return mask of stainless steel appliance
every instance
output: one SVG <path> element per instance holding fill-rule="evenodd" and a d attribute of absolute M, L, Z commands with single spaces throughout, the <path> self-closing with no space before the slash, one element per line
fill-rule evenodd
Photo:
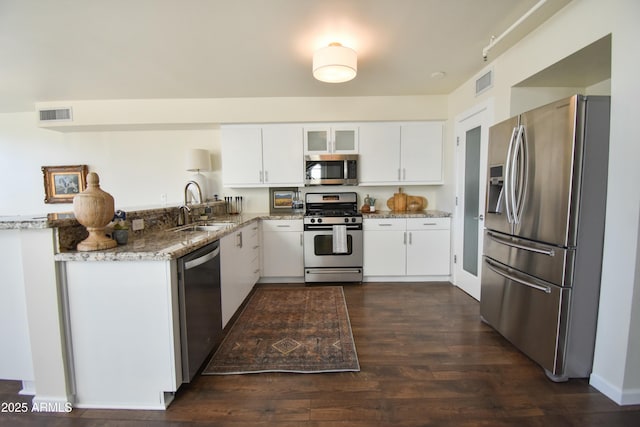
<path fill-rule="evenodd" d="M 606 97 L 587 97 L 575 95 L 502 122 L 489 129 L 488 179 L 483 266 L 481 282 L 481 315 L 483 320 L 497 330 L 523 352 L 543 367 L 549 378 L 555 381 L 564 381 L 569 378 L 590 376 L 592 367 L 599 296 L 607 182 L 610 98 Z"/>
<path fill-rule="evenodd" d="M 180 315 L 183 382 L 187 383 L 191 381 L 219 341 L 222 335 L 221 294 L 220 265 L 220 255 L 219 240 L 178 259 L 179 311 Z"/>
<path fill-rule="evenodd" d="M 304 225 L 304 268 L 305 282 L 361 282 L 363 277 L 363 237 L 362 216 L 357 209 L 357 194 L 353 192 L 341 192 L 339 193 L 307 193 L 305 197 L 306 211 L 303 221 Z"/>
<path fill-rule="evenodd" d="M 322 155 L 311 155 L 305 156 L 305 181 L 306 185 L 358 185 L 358 155 L 324 154 Z"/>

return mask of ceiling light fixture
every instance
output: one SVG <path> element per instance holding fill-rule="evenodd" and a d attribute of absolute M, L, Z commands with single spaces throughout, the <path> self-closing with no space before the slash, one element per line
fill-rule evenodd
<path fill-rule="evenodd" d="M 313 69 L 313 76 L 318 80 L 330 83 L 337 83 L 346 82 L 353 79 L 357 73 L 357 54 L 353 49 L 343 46 L 339 43 L 331 43 L 329 46 L 319 49 L 314 53 L 312 71 Z"/>

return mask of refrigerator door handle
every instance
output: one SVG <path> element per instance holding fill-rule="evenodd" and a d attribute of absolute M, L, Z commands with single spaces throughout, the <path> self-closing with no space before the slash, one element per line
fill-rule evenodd
<path fill-rule="evenodd" d="M 555 251 L 552 249 L 546 249 L 538 248 L 531 246 L 519 244 L 512 241 L 507 240 L 497 235 L 490 231 L 487 231 L 487 233 L 491 239 L 501 244 L 512 247 L 536 253 L 545 255 L 551 257 L 555 257 Z"/>
<path fill-rule="evenodd" d="M 550 294 L 551 292 L 551 288 L 547 286 L 543 286 L 535 284 L 519 278 L 503 270 L 497 265 L 488 259 L 485 259 L 488 268 L 495 272 L 497 274 L 505 278 L 515 282 L 531 288 L 537 290 Z"/>
<path fill-rule="evenodd" d="M 512 132 L 507 151 L 507 154 L 505 162 L 504 185 L 504 195 L 505 207 L 507 218 L 508 223 L 513 224 L 513 217 L 512 202 L 510 198 L 511 190 L 511 184 L 512 166 L 512 155 L 513 147 L 518 128 L 514 126 Z"/>
<path fill-rule="evenodd" d="M 525 191 L 527 187 L 527 147 L 524 138 L 524 125 L 519 125 L 515 139 L 515 146 L 513 155 L 512 180 L 511 194 L 512 198 L 513 219 L 515 224 L 519 224 L 521 219 L 525 197 Z M 517 178 L 517 187 L 516 185 Z"/>

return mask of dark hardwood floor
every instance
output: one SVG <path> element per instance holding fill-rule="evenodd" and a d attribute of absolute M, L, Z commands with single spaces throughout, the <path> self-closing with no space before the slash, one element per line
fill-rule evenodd
<path fill-rule="evenodd" d="M 0 414 L 0 425 L 85 426 L 92 425 L 145 426 L 209 425 L 252 426 L 457 426 L 640 426 L 640 406 L 620 407 L 591 387 L 586 379 L 576 379 L 557 385 L 546 378 L 541 368 L 529 360 L 479 319 L 479 304 L 457 288 L 445 283 L 373 284 L 344 286 L 347 303 L 361 368 L 359 373 L 303 374 L 261 374 L 218 376 L 200 376 L 192 383 L 181 388 L 171 406 L 165 411 L 150 411 L 75 409 L 70 414 Z M 30 398 L 17 395 L 19 383 L 0 380 L 0 402 L 30 402 Z"/>

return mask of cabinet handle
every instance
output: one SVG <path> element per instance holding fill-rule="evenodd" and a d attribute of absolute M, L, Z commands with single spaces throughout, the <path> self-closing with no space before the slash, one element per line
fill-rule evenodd
<path fill-rule="evenodd" d="M 403 168 L 403 175 L 402 179 L 403 181 L 406 180 L 406 168 Z"/>
<path fill-rule="evenodd" d="M 278 225 L 275 227 L 282 228 L 290 228 L 290 225 Z"/>
<path fill-rule="evenodd" d="M 268 171 L 264 171 L 264 181 L 265 183 L 269 181 L 268 178 Z"/>
<path fill-rule="evenodd" d="M 404 242 L 403 242 L 406 246 L 407 242 L 407 233 L 406 231 L 403 233 L 404 237 Z"/>
<path fill-rule="evenodd" d="M 397 171 L 398 181 L 402 180 L 401 179 L 401 170 L 399 167 Z"/>
<path fill-rule="evenodd" d="M 243 237 L 242 232 L 238 232 L 236 236 L 237 241 L 236 245 L 238 246 L 236 247 L 242 248 L 243 244 Z"/>
<path fill-rule="evenodd" d="M 436 223 L 425 223 L 422 225 L 429 226 L 434 226 L 438 224 Z"/>
<path fill-rule="evenodd" d="M 407 233 L 409 234 L 409 243 L 411 246 L 412 242 L 412 232 Z"/>
<path fill-rule="evenodd" d="M 388 223 L 381 223 L 377 225 L 381 226 L 391 226 L 394 224 Z"/>
<path fill-rule="evenodd" d="M 303 246 L 304 242 L 303 235 L 303 233 L 300 233 L 300 246 Z"/>

